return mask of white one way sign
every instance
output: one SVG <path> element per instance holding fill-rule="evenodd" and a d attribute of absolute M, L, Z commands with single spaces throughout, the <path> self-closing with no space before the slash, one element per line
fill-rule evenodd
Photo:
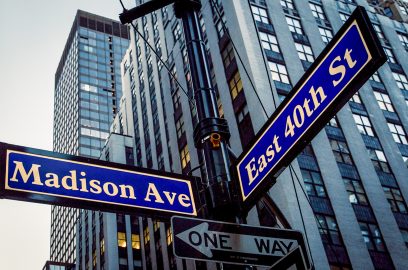
<path fill-rule="evenodd" d="M 173 217 L 172 222 L 174 241 L 174 251 L 176 256 L 183 258 L 189 258 L 203 260 L 218 261 L 241 264 L 251 265 L 270 266 L 299 246 L 307 255 L 305 248 L 302 234 L 298 231 L 277 229 L 273 228 L 248 226 L 247 225 L 219 222 L 215 222 L 207 220 Z"/>

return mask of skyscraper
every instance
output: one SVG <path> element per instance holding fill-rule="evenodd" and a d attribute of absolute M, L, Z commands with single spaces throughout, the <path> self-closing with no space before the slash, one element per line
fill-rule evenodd
<path fill-rule="evenodd" d="M 388 61 L 361 89 L 301 153 L 293 163 L 293 171 L 288 167 L 248 214 L 248 224 L 297 229 L 304 233 L 316 269 L 403 269 L 407 266 L 408 224 L 407 206 L 408 192 L 407 175 L 408 145 L 406 133 L 408 129 L 408 25 L 389 18 L 364 0 L 280 0 L 240 0 L 228 1 L 210 0 L 203 2 L 200 19 L 220 115 L 227 119 L 232 136 L 229 143 L 234 155 L 239 155 L 288 93 L 331 39 L 358 4 L 365 7 L 388 57 Z M 132 28 L 130 45 L 121 63 L 123 97 L 108 139 L 102 151 L 101 159 L 161 170 L 200 176 L 203 183 L 207 182 L 202 154 L 194 147 L 193 131 L 197 121 L 188 59 L 180 21 L 169 6 L 135 21 L 135 25 L 166 64 L 177 79 L 173 78 L 140 36 Z M 76 269 L 220 269 L 215 263 L 203 263 L 179 259 L 174 256 L 172 244 L 173 237 L 169 222 L 133 216 L 85 211 L 78 219 Z M 223 24 L 229 29 L 230 38 Z"/>
<path fill-rule="evenodd" d="M 129 43 L 129 32 L 127 27 L 113 20 L 78 10 L 55 75 L 54 120 L 53 146 L 54 151 L 63 153 L 95 158 L 99 158 L 101 150 L 109 133 L 109 127 L 118 109 L 122 91 L 120 69 L 120 62 Z M 79 215 L 79 211 L 61 207 L 52 207 L 51 239 L 51 259 L 55 261 L 75 263 L 76 254 L 76 234 L 75 225 Z"/>
<path fill-rule="evenodd" d="M 291 228 L 304 231 L 316 269 L 404 269 L 407 264 L 408 223 L 407 206 L 408 193 L 407 176 L 408 145 L 407 141 L 408 119 L 407 43 L 408 25 L 391 19 L 364 0 L 324 1 L 304 0 L 264 1 L 257 0 L 217 1 L 203 1 L 200 17 L 220 114 L 227 119 L 231 133 L 230 145 L 233 152 L 239 155 L 273 112 L 346 20 L 357 5 L 364 5 L 389 59 L 303 151 L 293 163 L 293 170 L 287 168 L 274 185 L 249 213 L 247 220 L 250 224 Z M 166 63 L 181 85 L 176 82 L 139 35 L 132 32 L 131 45 L 122 63 L 124 96 L 122 109 L 112 128 L 116 134 L 109 139 L 117 143 L 107 143 L 104 153 L 122 148 L 123 161 L 125 145 L 120 148 L 121 133 L 134 139 L 135 164 L 160 170 L 194 174 L 207 181 L 201 152 L 196 150 L 193 139 L 193 131 L 197 121 L 194 103 L 189 100 L 193 95 L 189 66 L 181 23 L 174 15 L 172 8 L 167 7 L 133 22 Z M 217 269 L 215 264 L 199 264 L 174 258 L 171 242 L 173 236 L 167 222 L 157 224 L 150 220 L 141 225 L 140 246 L 146 269 Z M 126 238 L 128 245 L 124 249 L 131 255 L 130 239 Z M 227 27 L 231 37 L 226 32 L 223 21 Z M 116 160 L 108 154 L 110 160 Z"/>

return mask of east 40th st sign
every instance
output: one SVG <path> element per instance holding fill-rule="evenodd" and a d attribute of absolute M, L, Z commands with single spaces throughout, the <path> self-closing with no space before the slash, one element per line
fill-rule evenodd
<path fill-rule="evenodd" d="M 264 126 L 249 147 L 238 159 L 235 166 L 242 200 L 247 208 L 251 207 L 253 202 L 258 199 L 258 195 L 266 190 L 280 173 L 348 100 L 364 83 L 386 60 L 384 52 L 363 8 L 358 7 L 352 15 L 317 59 Z"/>

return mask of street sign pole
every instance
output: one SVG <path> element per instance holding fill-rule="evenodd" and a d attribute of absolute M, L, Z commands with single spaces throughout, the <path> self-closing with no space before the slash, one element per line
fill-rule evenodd
<path fill-rule="evenodd" d="M 227 121 L 219 116 L 215 92 L 211 80 L 207 55 L 202 35 L 198 14 L 201 7 L 200 0 L 177 0 L 169 1 L 149 1 L 130 10 L 126 10 L 119 16 L 122 23 L 130 23 L 134 20 L 151 12 L 174 2 L 175 17 L 182 19 L 192 81 L 194 92 L 194 97 L 198 120 L 198 124 L 195 128 L 194 133 L 194 138 L 195 146 L 203 152 L 204 159 L 207 177 L 208 181 L 205 188 L 206 194 L 207 213 L 210 218 L 233 221 L 238 213 L 238 207 L 232 205 L 233 196 L 231 187 L 230 162 L 228 154 L 227 141 L 230 136 Z"/>
<path fill-rule="evenodd" d="M 207 54 L 204 43 L 198 15 L 201 5 L 200 0 L 179 0 L 175 2 L 174 8 L 177 17 L 182 19 L 186 45 L 194 92 L 195 103 L 199 122 L 194 131 L 195 146 L 203 151 L 208 181 L 207 190 L 207 202 L 209 216 L 218 220 L 231 220 L 235 218 L 236 211 L 236 207 L 232 207 L 231 178 L 229 170 L 230 165 L 227 147 L 227 141 L 230 136 L 226 120 L 219 117 L 214 88 L 211 81 Z"/>

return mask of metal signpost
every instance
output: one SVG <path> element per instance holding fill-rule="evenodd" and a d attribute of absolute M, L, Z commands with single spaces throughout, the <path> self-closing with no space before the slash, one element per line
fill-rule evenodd
<path fill-rule="evenodd" d="M 256 226 L 252 226 L 191 218 L 177 217 L 171 219 L 174 240 L 173 241 L 175 255 L 182 258 L 213 261 L 247 265 L 268 266 L 272 266 L 288 254 L 297 248 L 301 249 L 304 255 L 308 253 L 307 252 L 303 238 L 302 233 L 298 231 Z M 308 270 L 311 266 L 307 257 L 305 256 Z"/>
<path fill-rule="evenodd" d="M 140 215 L 146 215 L 157 217 L 168 217 L 175 214 L 191 216 L 197 216 L 197 206 L 195 188 L 196 179 L 192 177 L 143 169 L 130 166 L 66 155 L 46 151 L 0 143 L 0 173 L 2 180 L 0 186 L 0 197 L 5 198 L 52 204 L 71 207 L 86 208 L 110 212 L 121 212 Z"/>
<path fill-rule="evenodd" d="M 366 11 L 361 7 L 357 7 L 351 16 L 296 85 L 289 95 L 277 109 L 252 142 L 247 150 L 243 152 L 234 166 L 236 171 L 236 177 L 239 183 L 240 197 L 244 203 L 243 207 L 248 209 L 273 184 L 274 180 L 290 163 L 311 140 L 343 106 L 349 99 L 386 60 L 385 54 L 370 22 Z"/>

